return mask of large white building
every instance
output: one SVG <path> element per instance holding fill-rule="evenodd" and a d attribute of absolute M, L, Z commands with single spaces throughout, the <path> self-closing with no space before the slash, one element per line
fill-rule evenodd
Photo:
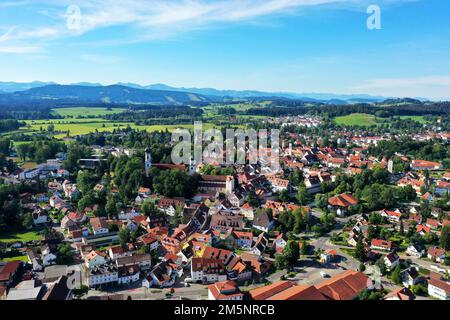
<path fill-rule="evenodd" d="M 431 278 L 428 282 L 428 294 L 432 297 L 436 298 L 440 300 L 450 300 L 450 284 L 447 282 L 443 280 L 435 278 Z"/>
<path fill-rule="evenodd" d="M 88 275 L 88 286 L 93 287 L 104 284 L 113 283 L 117 283 L 119 278 L 118 271 L 118 267 L 112 263 L 107 265 L 103 265 L 97 266 L 89 270 Z"/>

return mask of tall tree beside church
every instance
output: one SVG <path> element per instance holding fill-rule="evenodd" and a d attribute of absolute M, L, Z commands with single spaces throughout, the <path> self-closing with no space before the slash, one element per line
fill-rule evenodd
<path fill-rule="evenodd" d="M 360 236 L 357 242 L 356 248 L 355 251 L 355 257 L 361 262 L 365 262 L 367 258 L 367 257 L 363 241 L 363 237 L 361 236 Z"/>

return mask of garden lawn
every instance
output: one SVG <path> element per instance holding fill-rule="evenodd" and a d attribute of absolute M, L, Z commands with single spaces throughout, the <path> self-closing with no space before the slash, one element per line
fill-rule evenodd
<path fill-rule="evenodd" d="M 19 260 L 23 262 L 27 262 L 29 261 L 28 256 L 24 255 L 20 255 L 20 256 L 11 257 L 2 259 L 0 259 L 0 262 L 7 262 Z"/>
<path fill-rule="evenodd" d="M 41 234 L 40 236 L 37 231 L 1 231 L 0 234 L 0 242 L 8 242 L 8 243 L 20 241 L 23 242 L 34 241 L 43 239 L 42 238 Z"/>

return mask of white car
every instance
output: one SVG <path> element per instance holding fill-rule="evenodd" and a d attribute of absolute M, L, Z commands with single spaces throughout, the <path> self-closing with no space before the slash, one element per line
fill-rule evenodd
<path fill-rule="evenodd" d="M 320 271 L 320 276 L 321 274 L 322 278 L 327 278 L 330 276 L 328 274 L 323 271 Z"/>

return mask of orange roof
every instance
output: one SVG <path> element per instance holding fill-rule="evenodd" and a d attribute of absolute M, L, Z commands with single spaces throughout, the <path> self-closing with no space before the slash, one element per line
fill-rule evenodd
<path fill-rule="evenodd" d="M 261 287 L 261 288 L 254 289 L 249 292 L 250 295 L 253 300 L 266 300 L 275 295 L 281 292 L 286 290 L 294 285 L 292 282 L 286 281 L 280 281 L 270 285 Z"/>
<path fill-rule="evenodd" d="M 296 285 L 291 287 L 284 291 L 274 295 L 266 300 L 326 300 L 326 297 L 320 293 L 320 292 L 316 287 L 307 285 Z"/>
<path fill-rule="evenodd" d="M 348 270 L 323 282 L 316 286 L 319 291 L 324 295 L 329 298 L 335 300 L 352 300 L 356 298 L 360 292 L 367 288 L 367 283 L 369 278 L 363 273 L 353 270 Z"/>
<path fill-rule="evenodd" d="M 367 287 L 367 282 L 369 278 L 363 273 L 353 270 L 348 270 L 323 282 L 318 285 L 313 286 L 305 285 L 296 285 L 288 281 L 280 281 L 273 284 L 252 290 L 249 293 L 253 300 L 324 300 L 328 299 L 337 300 L 351 300 L 357 297 L 359 293 Z"/>
<path fill-rule="evenodd" d="M 401 217 L 401 213 L 395 211 L 391 211 L 384 209 L 383 211 L 386 215 L 400 218 Z"/>
<path fill-rule="evenodd" d="M 334 197 L 332 197 L 328 199 L 328 203 L 333 206 L 346 207 L 358 204 L 358 200 L 356 198 L 349 194 L 343 193 L 345 194 L 338 195 Z"/>
<path fill-rule="evenodd" d="M 221 282 L 217 282 L 208 286 L 209 291 L 210 291 L 216 300 L 227 299 L 233 298 L 234 297 L 243 296 L 243 295 L 239 290 L 235 282 L 233 281 L 228 280 Z"/>
<path fill-rule="evenodd" d="M 371 241 L 371 245 L 374 246 L 378 247 L 391 248 L 392 244 L 392 242 L 391 241 L 387 241 L 380 239 L 374 239 Z"/>
<path fill-rule="evenodd" d="M 430 227 L 423 225 L 417 225 L 416 229 L 416 233 L 417 231 L 418 233 L 422 231 L 426 232 L 424 233 L 429 233 L 431 231 Z"/>

